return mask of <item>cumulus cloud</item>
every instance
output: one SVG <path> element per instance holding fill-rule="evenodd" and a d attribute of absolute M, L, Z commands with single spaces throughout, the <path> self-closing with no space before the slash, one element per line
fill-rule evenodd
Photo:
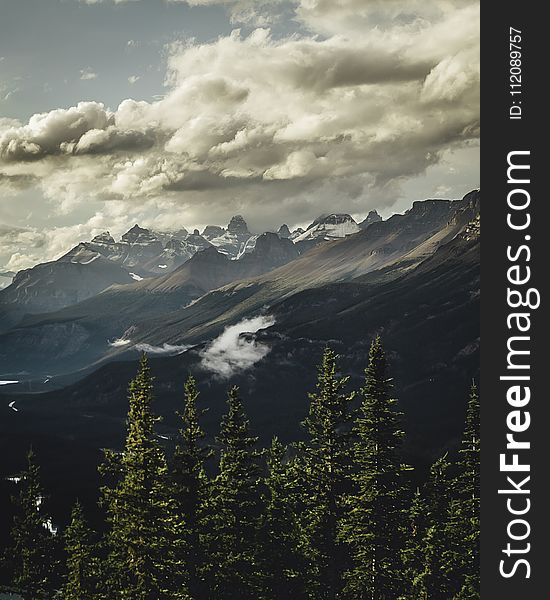
<path fill-rule="evenodd" d="M 111 110 L 99 102 L 82 102 L 72 107 L 34 115 L 25 123 L 0 121 L 0 187 L 39 185 L 45 197 L 63 213 L 92 202 L 125 202 L 128 214 L 153 201 L 177 213 L 182 225 L 206 222 L 205 214 L 216 214 L 225 219 L 235 212 L 246 212 L 251 223 L 261 228 L 274 227 L 278 221 L 302 222 L 332 208 L 337 196 L 340 210 L 355 213 L 391 205 L 399 197 L 402 184 L 437 164 L 445 153 L 472 143 L 479 135 L 479 3 L 467 0 L 364 0 L 232 1 L 188 0 L 189 5 L 225 4 L 236 18 L 254 10 L 257 20 L 290 9 L 303 28 L 300 34 L 275 39 L 264 26 L 245 36 L 240 30 L 209 43 L 174 43 L 167 48 L 166 96 L 154 101 L 127 99 Z"/>
<path fill-rule="evenodd" d="M 252 334 L 275 324 L 274 318 L 269 316 L 259 316 L 249 319 L 244 319 L 235 325 L 227 327 L 222 334 L 208 345 L 201 355 L 201 366 L 223 378 L 228 378 L 238 372 L 247 370 L 267 355 L 271 349 L 265 344 L 257 342 L 254 338 L 243 334 Z"/>

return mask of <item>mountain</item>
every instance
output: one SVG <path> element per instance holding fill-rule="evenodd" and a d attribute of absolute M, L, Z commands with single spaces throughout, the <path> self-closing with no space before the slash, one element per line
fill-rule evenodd
<path fill-rule="evenodd" d="M 300 227 L 291 232 L 289 239 L 293 240 L 294 241 L 295 239 L 303 234 L 305 230 L 302 228 Z"/>
<path fill-rule="evenodd" d="M 403 215 L 394 215 L 387 220 L 372 224 L 368 229 L 338 240 L 317 245 L 293 261 L 260 277 L 236 282 L 212 291 L 191 306 L 175 312 L 162 320 L 151 319 L 137 325 L 133 335 L 134 343 L 146 343 L 157 346 L 163 344 L 193 344 L 218 334 L 224 326 L 230 325 L 252 313 L 303 290 L 358 278 L 376 271 L 381 278 L 395 277 L 415 268 L 421 261 L 430 256 L 443 244 L 451 240 L 473 219 L 479 214 L 479 195 L 456 201 L 431 200 L 415 202 L 412 208 Z"/>
<path fill-rule="evenodd" d="M 272 233 L 259 236 L 253 252 L 236 261 L 220 255 L 213 247 L 199 254 L 171 274 L 110 289 L 94 298 L 52 314 L 28 317 L 18 326 L 0 336 L 0 347 L 11 349 L 1 357 L 7 372 L 24 369 L 33 373 L 37 369 L 57 373 L 80 369 L 100 360 L 111 360 L 139 347 L 179 347 L 198 344 L 219 334 L 224 328 L 305 290 L 366 277 L 379 277 L 381 283 L 412 270 L 444 244 L 453 239 L 479 212 L 479 195 L 458 201 L 429 200 L 415 203 L 408 212 L 373 224 L 367 229 L 341 239 L 320 243 L 298 257 L 299 246 Z"/>
<path fill-rule="evenodd" d="M 291 237 L 291 233 L 287 225 L 283 224 L 278 230 L 277 233 L 281 238 L 288 239 Z"/>
<path fill-rule="evenodd" d="M 126 347 L 133 348 L 129 344 L 138 323 L 144 320 L 165 317 L 192 304 L 209 291 L 237 280 L 258 276 L 295 259 L 299 251 L 290 240 L 280 239 L 275 233 L 265 233 L 257 238 L 254 249 L 239 260 L 232 260 L 212 246 L 200 251 L 184 264 L 166 275 L 141 280 L 131 284 L 113 286 L 94 297 L 60 311 L 34 317 L 28 316 L 17 326 L 0 336 L 0 359 L 4 372 L 22 370 L 59 373 L 78 369 L 101 358 L 111 358 Z"/>
<path fill-rule="evenodd" d="M 382 336 L 395 386 L 394 393 L 405 416 L 407 462 L 420 469 L 445 450 L 460 436 L 470 381 L 479 376 L 479 194 L 455 203 L 432 201 L 415 205 L 407 214 L 393 217 L 351 237 L 318 247 L 268 275 L 228 285 L 209 293 L 177 315 L 164 315 L 166 332 L 174 328 L 177 335 L 165 343 L 186 342 L 197 346 L 170 357 L 151 353 L 157 409 L 164 417 L 158 433 L 172 439 L 179 425 L 172 411 L 180 408 L 183 381 L 189 372 L 198 380 L 209 441 L 214 440 L 225 405 L 223 399 L 228 385 L 239 385 L 255 432 L 264 444 L 275 434 L 284 442 L 301 438 L 300 422 L 306 417 L 308 406 L 307 392 L 315 389 L 316 367 L 327 344 L 339 352 L 342 372 L 351 375 L 351 385 L 361 386 L 370 341 L 377 333 Z M 19 451 L 37 444 L 48 449 L 49 464 L 59 486 L 87 485 L 95 470 L 100 448 L 120 448 L 124 438 L 127 382 L 136 373 L 136 352 L 118 356 L 129 360 L 104 364 L 81 380 L 48 393 L 16 394 L 14 389 L 3 389 L 0 395 L 0 450 L 11 468 Z M 266 316 L 263 328 L 255 333 L 242 324 L 240 336 L 232 344 L 228 338 L 214 349 L 210 342 L 227 326 L 259 314 Z M 366 246 L 363 260 L 372 255 L 366 249 L 376 250 L 372 259 L 379 267 L 369 271 L 361 268 L 361 258 L 347 271 L 334 262 L 346 247 L 349 261 L 362 244 Z M 305 271 L 306 263 L 316 270 L 322 253 L 332 275 L 322 281 L 318 273 L 301 286 L 298 279 L 286 285 L 280 273 L 292 278 Z M 237 368 L 228 379 L 216 371 L 235 355 L 248 368 Z M 408 246 L 415 239 L 418 244 L 398 257 L 397 247 Z M 18 413 L 8 407 L 14 401 Z M 187 331 L 180 320 L 185 315 Z M 256 352 L 259 346 L 268 352 Z"/>
<path fill-rule="evenodd" d="M 311 242 L 316 243 L 320 241 L 342 238 L 360 231 L 360 228 L 352 217 L 348 214 L 331 214 L 321 216 L 308 226 L 305 232 L 293 239 L 294 243 Z"/>
<path fill-rule="evenodd" d="M 371 225 L 371 224 L 382 221 L 382 217 L 380 216 L 376 210 L 371 210 L 373 211 L 370 211 L 365 219 L 358 224 L 361 229 L 365 229 Z"/>
<path fill-rule="evenodd" d="M 56 310 L 79 302 L 97 294 L 114 284 L 130 283 L 131 277 L 126 270 L 95 252 L 84 244 L 80 244 L 58 260 L 46 263 L 18 272 L 9 286 L 0 291 L 0 305 L 14 306 L 17 310 L 30 313 Z"/>
<path fill-rule="evenodd" d="M 253 250 L 258 236 L 252 235 L 248 229 L 247 223 L 241 215 L 237 215 L 232 217 L 226 229 L 214 226 L 207 226 L 202 234 L 208 235 L 207 240 L 218 249 L 218 251 L 226 255 L 230 258 L 236 259 Z"/>
<path fill-rule="evenodd" d="M 55 311 L 93 297 L 113 285 L 139 281 L 155 275 L 172 271 L 190 259 L 197 252 L 212 245 L 196 231 L 191 235 L 184 229 L 171 233 L 157 234 L 136 224 L 117 243 L 107 230 L 96 236 L 89 242 L 81 242 L 56 261 L 50 261 L 20 272 L 15 276 L 12 283 L 0 292 L 0 330 L 13 325 L 26 313 L 38 313 Z"/>
<path fill-rule="evenodd" d="M 200 235 L 198 230 L 194 230 L 194 232 L 186 235 L 185 239 L 180 239 L 176 237 L 167 237 L 165 245 L 160 254 L 156 255 L 144 264 L 146 271 L 152 274 L 157 274 L 169 272 L 174 270 L 191 258 L 198 252 L 207 248 L 212 247 L 212 245 L 207 239 Z"/>

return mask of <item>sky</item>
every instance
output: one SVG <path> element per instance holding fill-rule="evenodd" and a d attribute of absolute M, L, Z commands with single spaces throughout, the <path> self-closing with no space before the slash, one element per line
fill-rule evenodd
<path fill-rule="evenodd" d="M 0 0 L 0 270 L 16 271 L 60 256 L 80 241 L 107 230 L 117 238 L 135 223 L 159 230 L 202 227 L 207 224 L 226 224 L 232 215 L 242 213 L 253 231 L 275 230 L 284 222 L 291 227 L 306 224 L 322 213 L 345 212 L 359 219 L 375 208 L 384 216 L 406 210 L 415 199 L 458 198 L 479 185 L 479 0 Z"/>

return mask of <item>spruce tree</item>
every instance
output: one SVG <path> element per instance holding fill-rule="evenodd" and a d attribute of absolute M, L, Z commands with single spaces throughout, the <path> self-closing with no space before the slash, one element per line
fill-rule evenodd
<path fill-rule="evenodd" d="M 310 438 L 302 447 L 303 457 L 303 491 L 305 502 L 303 514 L 303 524 L 308 555 L 311 564 L 309 592 L 316 600 L 330 600 L 338 598 L 344 584 L 343 573 L 349 565 L 349 557 L 347 547 L 341 536 L 341 528 L 346 510 L 345 498 L 351 489 L 351 423 L 353 415 L 350 407 L 355 393 L 344 393 L 350 377 L 338 376 L 337 354 L 328 347 L 324 352 L 318 371 L 317 391 L 309 395 L 310 402 L 309 413 L 304 423 Z"/>
<path fill-rule="evenodd" d="M 473 600 L 480 597 L 480 429 L 480 404 L 476 385 L 472 383 L 467 409 L 465 427 L 459 452 L 458 471 L 453 487 L 453 499 L 450 510 L 449 537 L 452 542 L 446 553 L 448 575 L 454 583 L 454 593 L 456 598 L 462 600 Z"/>
<path fill-rule="evenodd" d="M 387 361 L 379 336 L 371 344 L 368 365 L 365 372 L 365 384 L 361 391 L 362 401 L 354 429 L 356 440 L 354 450 L 356 491 L 349 499 L 350 513 L 345 529 L 354 564 L 347 574 L 347 592 L 356 600 L 393 600 L 402 594 L 402 571 L 401 556 L 403 525 L 405 507 L 403 473 L 404 467 L 400 461 L 399 451 L 404 434 L 400 426 L 401 414 L 396 411 L 396 400 L 392 398 L 390 380 L 387 373 Z"/>
<path fill-rule="evenodd" d="M 205 464 L 212 454 L 212 450 L 204 444 L 205 434 L 200 424 L 200 418 L 207 411 L 196 408 L 199 395 L 194 377 L 189 376 L 184 386 L 184 409 L 180 416 L 182 423 L 171 466 L 171 477 L 172 491 L 176 508 L 176 525 L 179 531 L 177 543 L 179 562 L 183 570 L 181 577 L 194 599 L 201 594 L 201 571 L 205 558 L 199 535 L 201 517 L 206 499 L 208 481 L 205 469 Z"/>
<path fill-rule="evenodd" d="M 415 596 L 416 592 L 415 589 L 418 583 L 418 576 L 423 571 L 424 565 L 424 550 L 423 545 L 427 527 L 427 510 L 426 501 L 423 494 L 419 488 L 417 488 L 408 507 L 404 529 L 404 541 L 401 555 L 403 566 L 403 577 L 404 581 L 402 593 L 399 600 L 407 600 Z"/>
<path fill-rule="evenodd" d="M 44 510 L 43 503 L 45 495 L 40 480 L 40 470 L 35 460 L 34 453 L 31 448 L 27 456 L 27 466 L 25 471 L 21 474 L 19 494 L 13 498 L 16 508 L 16 513 L 12 530 L 13 552 L 15 559 L 14 586 L 25 600 L 35 600 L 43 598 L 50 598 L 53 594 L 56 584 L 58 564 L 56 564 L 57 546 L 56 541 L 51 531 L 51 520 Z"/>
<path fill-rule="evenodd" d="M 98 583 L 98 570 L 97 558 L 94 553 L 94 548 L 92 538 L 92 533 L 87 524 L 81 504 L 77 502 L 73 508 L 71 516 L 71 521 L 64 534 L 65 546 L 67 557 L 67 574 L 62 596 L 63 600 L 90 600 L 96 597 L 96 587 Z"/>
<path fill-rule="evenodd" d="M 300 504 L 298 464 L 295 459 L 287 457 L 287 448 L 274 437 L 267 455 L 268 472 L 265 481 L 265 490 L 264 513 L 261 520 L 260 535 L 260 556 L 263 579 L 261 600 L 299 600 L 307 598 L 306 574 L 308 569 L 307 561 L 304 551 L 303 537 L 298 513 Z"/>
<path fill-rule="evenodd" d="M 228 413 L 223 417 L 218 441 L 221 446 L 219 473 L 211 483 L 203 524 L 203 540 L 206 545 L 209 560 L 203 572 L 209 589 L 208 597 L 218 600 L 259 600 L 260 577 L 257 553 L 257 528 L 261 510 L 259 497 L 260 471 L 257 452 L 254 448 L 258 439 L 251 436 L 249 424 L 237 387 L 232 387 L 228 394 Z"/>
<path fill-rule="evenodd" d="M 429 478 L 424 488 L 425 530 L 420 542 L 422 561 L 420 568 L 414 580 L 412 588 L 412 596 L 421 600 L 446 600 L 452 597 L 452 587 L 445 566 L 445 555 L 451 541 L 449 537 L 448 522 L 451 498 L 451 484 L 450 471 L 451 465 L 445 455 L 437 460 L 431 467 Z"/>
<path fill-rule="evenodd" d="M 109 453 L 109 463 L 104 470 L 111 468 L 118 481 L 102 488 L 104 505 L 107 512 L 108 530 L 107 534 L 109 586 L 110 595 L 121 600 L 155 600 L 188 598 L 186 590 L 178 585 L 175 590 L 173 574 L 176 569 L 174 553 L 174 506 L 170 499 L 165 456 L 156 439 L 154 427 L 159 418 L 152 413 L 153 385 L 147 358 L 142 356 L 137 376 L 129 385 L 129 408 L 125 449 L 119 457 Z"/>

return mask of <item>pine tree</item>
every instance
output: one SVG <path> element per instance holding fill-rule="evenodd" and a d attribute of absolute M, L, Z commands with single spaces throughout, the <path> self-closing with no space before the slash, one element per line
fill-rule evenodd
<path fill-rule="evenodd" d="M 203 540 L 207 548 L 209 563 L 205 566 L 204 575 L 209 588 L 209 597 L 218 600 L 259 600 L 260 577 L 257 553 L 257 528 L 261 510 L 259 496 L 260 472 L 257 453 L 254 449 L 258 439 L 251 436 L 249 424 L 237 387 L 232 387 L 228 394 L 228 412 L 223 418 L 218 439 L 221 449 L 219 473 L 211 484 L 203 524 Z"/>
<path fill-rule="evenodd" d="M 423 571 L 424 559 L 423 545 L 427 527 L 427 510 L 426 501 L 423 494 L 419 488 L 417 488 L 409 505 L 405 522 L 404 531 L 404 542 L 401 555 L 402 559 L 404 584 L 400 600 L 407 600 L 412 597 L 415 597 L 418 576 Z"/>
<path fill-rule="evenodd" d="M 95 593 L 98 582 L 98 571 L 97 558 L 94 554 L 94 549 L 92 539 L 92 533 L 88 527 L 81 504 L 77 502 L 72 510 L 71 521 L 64 534 L 67 559 L 67 574 L 62 596 L 64 600 L 90 600 L 96 597 Z"/>
<path fill-rule="evenodd" d="M 103 503 L 106 508 L 109 528 L 107 533 L 109 588 L 110 596 L 122 600 L 142 600 L 185 599 L 189 597 L 183 588 L 173 589 L 174 557 L 174 508 L 169 496 L 166 459 L 156 440 L 154 427 L 159 418 L 152 413 L 153 390 L 152 379 L 147 359 L 143 356 L 140 363 L 138 374 L 129 387 L 129 410 L 125 449 L 120 457 L 110 454 L 104 471 L 110 470 L 119 479 L 114 485 L 102 487 Z"/>
<path fill-rule="evenodd" d="M 354 429 L 356 440 L 354 451 L 356 491 L 349 501 L 350 513 L 345 530 L 354 560 L 353 567 L 347 572 L 347 592 L 354 598 L 360 600 L 393 600 L 400 596 L 403 577 L 401 559 L 403 524 L 405 507 L 403 474 L 404 466 L 400 463 L 399 450 L 404 434 L 400 427 L 401 414 L 396 411 L 396 400 L 391 397 L 391 388 L 387 373 L 387 361 L 379 336 L 371 344 L 368 365 L 365 372 L 365 384 L 361 391 L 362 401 Z"/>
<path fill-rule="evenodd" d="M 450 580 L 446 571 L 444 557 L 450 542 L 449 537 L 448 522 L 451 498 L 451 491 L 450 464 L 445 455 L 437 460 L 431 467 L 429 479 L 424 488 L 425 530 L 420 543 L 422 563 L 412 585 L 412 596 L 421 600 L 446 600 L 452 597 Z"/>
<path fill-rule="evenodd" d="M 190 375 L 185 384 L 185 403 L 183 413 L 179 415 L 182 421 L 182 426 L 171 464 L 171 483 L 176 506 L 176 524 L 180 531 L 177 542 L 179 561 L 183 568 L 182 578 L 192 597 L 196 598 L 201 594 L 203 586 L 200 581 L 200 573 L 205 559 L 199 535 L 201 515 L 204 509 L 208 482 L 205 469 L 205 464 L 212 454 L 212 450 L 204 444 L 205 434 L 200 424 L 200 418 L 206 411 L 197 409 L 198 392 L 195 379 Z"/>
<path fill-rule="evenodd" d="M 19 483 L 20 489 L 18 496 L 13 498 L 16 508 L 16 513 L 12 530 L 13 552 L 16 560 L 15 564 L 14 583 L 15 587 L 25 599 L 34 600 L 51 597 L 55 588 L 57 576 L 56 572 L 58 567 L 56 563 L 57 547 L 56 541 L 51 531 L 51 520 L 43 509 L 44 492 L 40 480 L 40 470 L 35 461 L 34 453 L 31 449 L 27 456 L 27 468 L 21 475 L 21 479 Z"/>
<path fill-rule="evenodd" d="M 318 369 L 317 391 L 309 395 L 310 403 L 309 413 L 304 423 L 310 438 L 302 447 L 303 459 L 304 528 L 307 551 L 312 565 L 309 589 L 311 596 L 318 600 L 330 600 L 338 598 L 343 586 L 343 573 L 350 563 L 346 545 L 341 538 L 340 532 L 345 512 L 345 499 L 351 488 L 351 423 L 353 415 L 350 407 L 355 393 L 344 393 L 350 377 L 338 376 L 337 353 L 327 348 L 324 352 L 321 364 Z"/>
<path fill-rule="evenodd" d="M 465 427 L 459 452 L 458 471 L 453 487 L 454 495 L 450 510 L 449 531 L 449 538 L 452 542 L 446 552 L 447 570 L 455 586 L 455 597 L 460 600 L 473 600 L 480 597 L 480 439 L 480 404 L 476 385 L 472 384 L 468 403 Z"/>
<path fill-rule="evenodd" d="M 265 480 L 265 508 L 260 527 L 260 557 L 263 576 L 262 592 L 261 599 L 266 600 L 299 600 L 307 598 L 305 573 L 308 569 L 307 560 L 304 554 L 302 533 L 298 514 L 300 502 L 298 481 L 297 460 L 286 457 L 287 448 L 274 437 L 267 455 L 268 474 Z"/>

